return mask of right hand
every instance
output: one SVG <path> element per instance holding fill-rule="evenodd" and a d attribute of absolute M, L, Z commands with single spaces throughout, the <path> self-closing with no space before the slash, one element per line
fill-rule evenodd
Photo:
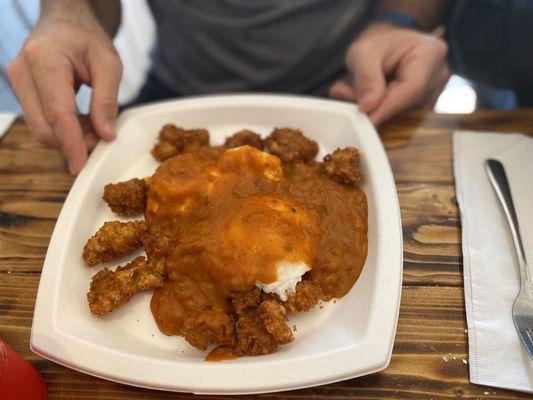
<path fill-rule="evenodd" d="M 69 170 L 72 175 L 79 173 L 86 161 L 89 152 L 100 138 L 111 141 L 116 135 L 116 119 L 118 111 L 118 88 L 122 73 L 122 63 L 110 39 L 88 7 L 81 7 L 74 12 L 70 9 L 56 9 L 42 16 L 21 50 L 9 67 L 7 72 L 23 110 L 27 124 L 33 136 L 44 145 L 62 149 L 68 161 Z M 82 83 L 92 86 L 89 125 L 80 123 L 77 114 L 75 94 Z"/>
<path fill-rule="evenodd" d="M 354 75 L 355 84 L 351 85 L 345 81 L 337 81 L 330 88 L 330 96 L 336 99 L 358 103 L 359 109 L 368 114 L 374 125 L 379 125 L 401 112 L 414 108 L 433 108 L 434 104 L 448 81 L 450 73 L 446 63 L 447 46 L 444 41 L 433 35 L 397 26 L 387 22 L 375 22 L 367 27 L 352 44 L 348 50 L 346 58 L 348 70 Z"/>

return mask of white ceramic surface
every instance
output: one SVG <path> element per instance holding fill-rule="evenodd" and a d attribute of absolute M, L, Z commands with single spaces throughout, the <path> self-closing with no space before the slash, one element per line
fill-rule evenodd
<path fill-rule="evenodd" d="M 378 135 L 368 119 L 351 104 L 296 96 L 258 95 L 227 95 L 202 97 L 165 102 L 134 108 L 122 113 L 118 122 L 119 137 L 112 143 L 100 143 L 89 158 L 88 164 L 76 180 L 61 211 L 48 250 L 38 291 L 31 336 L 31 348 L 35 353 L 70 368 L 103 378 L 132 385 L 172 391 L 219 394 L 258 393 L 308 387 L 356 377 L 384 369 L 390 361 L 400 302 L 402 270 L 402 240 L 400 215 L 396 191 L 390 167 Z M 369 211 L 368 256 L 364 270 L 350 293 L 341 299 L 297 316 L 290 321 L 298 327 L 294 342 L 267 356 L 241 358 L 234 361 L 211 363 L 203 361 L 205 354 L 191 347 L 181 337 L 168 337 L 160 333 L 149 310 L 150 293 L 137 294 L 129 303 L 105 317 L 97 318 L 90 314 L 86 300 L 91 276 L 103 267 L 88 268 L 82 262 L 81 251 L 85 242 L 105 220 L 117 219 L 100 198 L 106 183 L 151 175 L 158 165 L 149 152 L 161 127 L 164 123 L 173 123 L 187 128 L 204 127 L 210 130 L 212 144 L 222 143 L 225 136 L 245 127 L 266 135 L 275 127 L 297 127 L 320 144 L 320 158 L 339 147 L 353 145 L 360 149 Z M 111 265 L 119 265 L 125 258 Z"/>

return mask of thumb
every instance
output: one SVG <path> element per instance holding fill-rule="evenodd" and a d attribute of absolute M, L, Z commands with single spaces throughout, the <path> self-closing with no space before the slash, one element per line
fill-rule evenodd
<path fill-rule="evenodd" d="M 349 54 L 348 67 L 353 75 L 355 82 L 354 86 L 356 98 L 360 109 L 364 112 L 369 113 L 376 109 L 385 94 L 386 82 L 382 65 L 382 61 L 380 55 L 375 53 L 372 48 L 367 51 L 356 50 Z"/>
<path fill-rule="evenodd" d="M 117 55 L 113 53 L 107 53 L 95 57 L 95 61 L 91 62 L 90 68 L 92 92 L 91 98 L 90 115 L 93 126 L 97 135 L 106 140 L 112 140 L 116 135 L 116 120 L 118 112 L 118 93 L 119 85 L 122 74 L 122 65 Z"/>

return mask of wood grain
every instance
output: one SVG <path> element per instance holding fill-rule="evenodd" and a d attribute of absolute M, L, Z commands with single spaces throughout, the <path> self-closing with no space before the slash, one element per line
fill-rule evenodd
<path fill-rule="evenodd" d="M 477 398 L 508 399 L 529 398 L 524 394 L 469 384 L 468 378 L 467 341 L 463 291 L 460 218 L 454 192 L 451 147 L 452 131 L 459 129 L 475 129 L 533 134 L 533 113 L 530 109 L 512 112 L 481 111 L 470 115 L 442 115 L 420 112 L 405 114 L 382 127 L 380 131 L 396 180 L 402 217 L 404 244 L 404 283 L 400 315 L 393 355 L 389 367 L 380 373 L 320 387 L 288 392 L 245 397 L 272 399 L 339 399 L 353 398 L 370 399 L 424 399 Z M 23 121 L 19 119 L 5 137 L 0 140 L 0 336 L 12 345 L 14 349 L 32 362 L 45 378 L 50 399 L 177 399 L 191 397 L 187 394 L 176 394 L 146 390 L 113 383 L 73 371 L 38 357 L 29 351 L 29 338 L 35 300 L 41 270 L 49 240 L 62 205 L 73 182 L 67 171 L 65 162 L 60 152 L 44 148 L 32 139 Z M 201 399 L 213 398 L 209 396 L 194 396 Z"/>
<path fill-rule="evenodd" d="M 246 397 L 299 399 L 303 397 L 322 398 L 335 398 L 356 397 L 365 399 L 388 398 L 444 398 L 484 396 L 483 392 L 489 391 L 493 399 L 521 398 L 512 392 L 489 389 L 469 384 L 467 367 L 467 342 L 463 295 L 462 289 L 454 287 L 436 287 L 404 286 L 393 357 L 387 369 L 377 374 L 320 387 L 277 394 Z M 181 398 L 185 395 L 164 393 L 133 388 L 90 377 L 42 359 L 29 351 L 29 336 L 34 304 L 39 278 L 39 274 L 4 274 L 0 282 L 0 302 L 3 311 L 0 317 L 0 336 L 10 343 L 17 352 L 27 358 L 41 371 L 47 382 L 50 399 L 94 399 L 96 393 L 100 399 L 128 399 L 136 396 L 148 399 Z"/>

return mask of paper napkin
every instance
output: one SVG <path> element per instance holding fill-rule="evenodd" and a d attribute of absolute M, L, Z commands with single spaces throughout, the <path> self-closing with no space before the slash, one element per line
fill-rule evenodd
<path fill-rule="evenodd" d="M 488 158 L 498 159 L 504 165 L 510 185 L 527 259 L 531 268 L 533 264 L 533 138 L 518 134 L 505 134 L 459 131 L 454 133 L 453 140 L 454 169 L 457 197 L 461 214 L 464 264 L 464 283 L 469 345 L 470 381 L 474 383 L 529 392 L 533 392 L 533 363 L 520 341 L 512 320 L 512 304 L 519 290 L 519 275 L 516 257 L 508 225 L 496 196 L 491 186 L 484 168 L 484 161 Z"/>

